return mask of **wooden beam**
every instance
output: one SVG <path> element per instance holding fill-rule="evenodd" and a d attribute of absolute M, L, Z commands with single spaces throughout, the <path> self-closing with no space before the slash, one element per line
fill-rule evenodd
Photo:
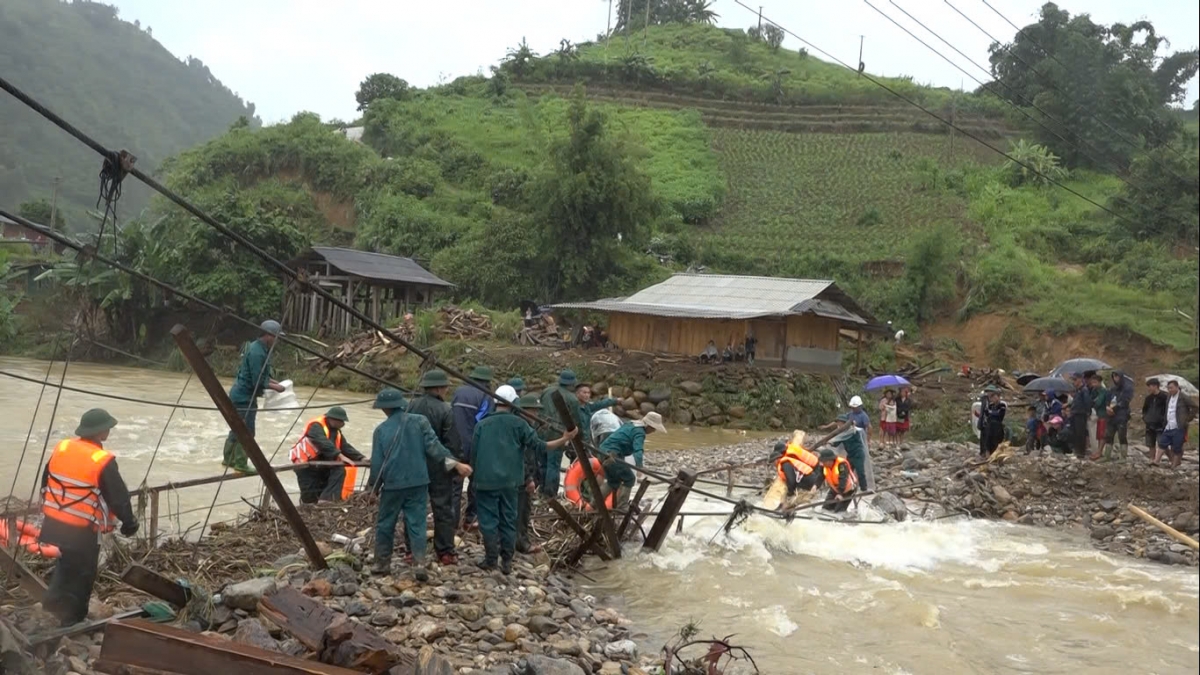
<path fill-rule="evenodd" d="M 612 518 L 590 463 L 591 457 L 587 448 L 582 439 L 582 429 L 581 433 L 576 435 L 572 440 L 578 459 L 591 493 L 592 505 L 599 517 L 601 526 L 608 544 L 610 553 L 614 559 L 621 558 L 620 544 Z M 568 408 L 561 392 L 557 390 L 552 393 L 552 400 L 566 430 L 570 431 L 576 428 L 575 417 Z"/>
<path fill-rule="evenodd" d="M 327 564 L 316 542 L 277 476 L 215 374 L 197 347 L 186 327 L 177 324 L 172 330 L 172 334 L 183 355 L 220 411 L 257 471 L 267 490 L 272 496 L 290 527 L 299 539 L 312 564 L 315 569 L 325 569 Z"/>
<path fill-rule="evenodd" d="M 551 498 L 546 501 L 553 511 L 583 540 L 588 540 L 591 536 L 587 531 L 556 498 Z M 611 558 L 606 550 L 599 542 L 593 541 L 592 548 L 602 560 L 611 560 Z"/>
<path fill-rule="evenodd" d="M 696 474 L 687 470 L 680 470 L 668 491 L 668 494 L 652 527 L 645 540 L 643 548 L 658 551 L 688 496 L 696 478 Z"/>
<path fill-rule="evenodd" d="M 139 564 L 134 563 L 127 568 L 121 578 L 121 582 L 155 597 L 162 599 L 175 606 L 181 608 L 187 605 L 192 596 L 191 590 L 172 580 Z"/>
<path fill-rule="evenodd" d="M 0 546 L 0 568 L 5 574 L 6 579 L 10 576 L 14 576 L 20 587 L 36 602 L 40 602 L 47 589 L 46 583 L 16 558 L 14 553 L 10 552 L 7 548 Z"/>
<path fill-rule="evenodd" d="M 236 643 L 223 638 L 192 633 L 170 626 L 154 624 L 140 619 L 111 622 L 106 626 L 100 660 L 95 670 L 116 675 L 124 665 L 182 675 L 211 675 L 216 672 L 243 675 L 355 675 L 356 671 L 297 658 Z"/>
<path fill-rule="evenodd" d="M 1147 523 L 1157 528 L 1176 540 L 1195 550 L 1200 549 L 1200 543 L 1195 539 L 1164 523 L 1137 506 L 1131 504 L 1127 507 L 1129 511 Z"/>
<path fill-rule="evenodd" d="M 104 628 L 111 622 L 142 617 L 146 614 L 145 610 L 140 608 L 116 614 L 111 617 L 78 623 L 29 638 L 30 645 L 35 646 L 66 637 L 70 637 L 92 633 Z"/>
<path fill-rule="evenodd" d="M 651 481 L 643 479 L 634 497 L 630 502 L 617 532 L 618 538 L 623 540 L 627 529 L 635 512 L 638 511 L 641 502 L 650 485 Z"/>
<path fill-rule="evenodd" d="M 588 549 L 598 545 L 598 539 L 602 529 L 597 522 L 590 533 L 576 548 L 569 556 L 566 563 L 567 567 L 574 567 L 580 560 Z"/>

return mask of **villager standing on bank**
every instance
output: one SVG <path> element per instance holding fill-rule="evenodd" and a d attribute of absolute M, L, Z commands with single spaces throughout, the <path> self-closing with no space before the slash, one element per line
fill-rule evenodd
<path fill-rule="evenodd" d="M 1074 389 L 1069 408 L 1070 418 L 1069 424 L 1070 428 L 1072 452 L 1079 459 L 1083 459 L 1087 453 L 1089 434 L 1089 420 L 1093 410 L 1093 406 L 1089 388 L 1086 385 L 1083 374 L 1077 372 L 1072 374 L 1071 379 Z"/>
<path fill-rule="evenodd" d="M 475 425 L 492 410 L 492 402 L 487 392 L 491 387 L 493 372 L 491 368 L 486 366 L 476 366 L 468 377 L 475 385 L 463 384 L 456 389 L 452 401 L 454 416 L 454 427 L 460 438 L 460 457 L 463 462 L 471 463 L 473 455 L 473 441 Z M 468 485 L 468 494 L 466 508 L 462 509 L 462 478 L 455 478 L 455 487 L 453 491 L 454 517 L 456 523 L 462 523 L 466 528 L 475 521 L 474 484 Z"/>
<path fill-rule="evenodd" d="M 300 440 L 290 449 L 289 458 L 293 465 L 317 461 L 324 462 L 340 461 L 363 462 L 367 459 L 345 439 L 342 429 L 348 421 L 348 415 L 343 407 L 332 407 L 323 416 L 310 420 Z M 346 493 L 353 490 L 352 483 L 349 491 L 344 489 L 347 476 L 356 476 L 356 471 L 348 473 L 345 467 L 320 466 L 299 468 L 295 471 L 300 491 L 300 502 L 306 504 L 313 504 L 319 501 L 330 502 L 341 501 Z"/>
<path fill-rule="evenodd" d="M 1158 439 L 1158 447 L 1153 462 L 1156 466 L 1161 460 L 1163 451 L 1168 451 L 1170 455 L 1170 463 L 1172 468 L 1179 468 L 1182 459 L 1184 443 L 1189 425 L 1196 416 L 1196 407 L 1187 396 L 1182 393 L 1177 381 L 1173 379 L 1167 381 L 1167 402 L 1165 427 Z"/>
<path fill-rule="evenodd" d="M 531 482 L 526 479 L 525 453 L 534 455 L 563 446 L 580 431 L 574 430 L 549 443 L 540 440 L 527 422 L 511 411 L 517 400 L 515 391 L 509 385 L 503 385 L 494 392 L 497 400 L 495 411 L 485 417 L 475 428 L 472 461 L 480 531 L 486 554 L 477 565 L 486 570 L 494 569 L 498 562 L 503 573 L 509 574 L 518 536 L 518 493 L 520 489 L 530 490 Z"/>
<path fill-rule="evenodd" d="M 426 546 L 426 510 L 429 499 L 428 488 L 430 481 L 428 462 L 440 463 L 442 471 L 456 471 L 461 477 L 471 476 L 472 470 L 467 464 L 458 462 L 439 441 L 429 422 L 424 416 L 405 412 L 408 406 L 400 391 L 387 387 L 378 394 L 373 407 L 382 410 L 388 418 L 374 430 L 368 488 L 380 494 L 375 536 L 375 560 L 371 572 L 376 575 L 389 575 L 398 518 L 403 513 L 408 547 L 416 579 L 423 582 L 429 577 L 424 569 Z"/>
<path fill-rule="evenodd" d="M 911 397 L 911 390 L 907 387 L 902 387 L 900 391 L 899 397 L 896 402 L 896 415 L 897 419 L 896 432 L 897 442 L 903 443 L 911 425 L 911 419 L 913 408 L 913 401 Z"/>
<path fill-rule="evenodd" d="M 438 562 L 443 565 L 457 565 L 457 554 L 454 542 L 456 524 L 454 502 L 454 489 L 461 486 L 452 473 L 445 471 L 441 461 L 437 459 L 426 458 L 429 481 L 429 498 L 433 517 L 434 547 Z M 450 452 L 452 457 L 461 462 L 466 460 L 461 451 L 461 440 L 454 427 L 454 416 L 452 406 L 444 401 L 451 385 L 446 373 L 439 369 L 431 369 L 424 374 L 419 383 L 423 390 L 423 394 L 413 399 L 408 405 L 407 412 L 425 417 L 442 445 Z"/>
<path fill-rule="evenodd" d="M 1134 393 L 1132 380 L 1126 376 L 1123 371 L 1117 370 L 1111 374 L 1112 385 L 1109 391 L 1109 396 L 1105 437 L 1105 442 L 1112 451 L 1112 455 L 1106 455 L 1106 458 L 1118 457 L 1124 460 L 1128 455 L 1128 425 L 1131 414 L 1131 406 Z"/>
<path fill-rule="evenodd" d="M 894 390 L 890 389 L 885 389 L 883 398 L 879 402 L 880 421 L 881 435 L 883 439 L 883 447 L 895 446 L 896 441 L 896 426 L 898 422 L 897 409 Z"/>
<path fill-rule="evenodd" d="M 1006 403 L 1001 400 L 1000 390 L 992 384 L 985 388 L 986 400 L 981 410 L 980 419 L 980 455 L 985 458 L 989 457 L 1003 441 L 1005 436 L 1004 422 L 1007 410 Z"/>
<path fill-rule="evenodd" d="M 55 448 L 42 474 L 42 511 L 44 520 L 39 537 L 41 542 L 59 547 L 60 553 L 49 586 L 43 600 L 43 608 L 57 617 L 64 627 L 87 619 L 89 602 L 98 570 L 101 535 L 113 531 L 118 518 L 122 524 L 119 532 L 130 537 L 138 531 L 138 524 L 131 507 L 129 494 L 114 456 L 102 446 L 118 422 L 104 409 L 93 409 L 84 413 L 72 439 L 63 440 Z"/>
<path fill-rule="evenodd" d="M 1096 442 L 1096 451 L 1089 456 L 1092 461 L 1098 460 L 1104 454 L 1106 442 L 1107 413 L 1109 393 L 1103 384 L 1101 375 L 1093 372 L 1088 378 L 1088 388 L 1091 395 L 1094 415 L 1090 422 L 1089 431 L 1089 443 Z"/>
<path fill-rule="evenodd" d="M 260 325 L 260 337 L 243 347 L 240 365 L 235 377 L 235 381 L 229 392 L 230 399 L 241 415 L 252 436 L 256 430 L 257 400 L 268 388 L 277 392 L 284 392 L 284 387 L 272 377 L 270 358 L 277 339 L 283 332 L 279 321 L 267 320 Z M 227 437 L 224 448 L 222 465 L 241 473 L 254 473 L 254 469 L 249 465 L 245 450 L 231 429 Z"/>
<path fill-rule="evenodd" d="M 1161 382 L 1156 378 L 1152 378 L 1147 381 L 1147 393 L 1143 403 L 1142 412 L 1143 421 L 1145 428 L 1145 442 L 1151 456 L 1157 456 L 1158 439 L 1166 425 L 1166 421 L 1168 398 L 1167 394 L 1161 390 Z"/>

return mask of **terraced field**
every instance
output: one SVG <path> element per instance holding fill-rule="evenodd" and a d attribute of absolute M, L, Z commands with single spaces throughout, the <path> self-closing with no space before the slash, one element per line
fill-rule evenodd
<path fill-rule="evenodd" d="M 720 166 L 729 181 L 728 195 L 716 221 L 702 232 L 702 239 L 719 250 L 735 251 L 763 262 L 775 262 L 787 255 L 834 254 L 861 261 L 901 258 L 904 247 L 913 232 L 938 223 L 948 222 L 964 225 L 966 201 L 943 190 L 924 190 L 926 158 L 935 160 L 942 171 L 967 162 L 995 162 L 995 154 L 967 139 L 955 138 L 951 155 L 951 138 L 917 133 L 801 134 L 715 127 L 711 131 Z"/>

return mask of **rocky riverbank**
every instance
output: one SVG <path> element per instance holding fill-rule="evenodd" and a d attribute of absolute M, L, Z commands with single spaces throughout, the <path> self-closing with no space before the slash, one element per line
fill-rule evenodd
<path fill-rule="evenodd" d="M 1197 552 L 1128 511 L 1132 504 L 1194 539 L 1200 531 L 1200 474 L 1195 453 L 1189 451 L 1180 469 L 1151 465 L 1144 448 L 1133 446 L 1128 459 L 1111 462 L 1081 461 L 1048 453 L 1038 456 L 1015 452 L 991 462 L 981 462 L 976 447 L 958 443 L 921 442 L 904 444 L 896 450 L 872 450 L 877 486 L 902 486 L 895 493 L 907 501 L 911 511 L 933 516 L 955 513 L 1034 526 L 1086 531 L 1095 549 L 1168 564 L 1198 566 Z M 775 439 L 711 448 L 650 453 L 647 458 L 648 467 L 673 474 L 680 468 L 698 469 L 753 461 L 767 457 Z M 737 484 L 758 485 L 774 479 L 774 468 L 764 465 L 735 471 Z M 723 482 L 725 472 L 705 477 Z"/>

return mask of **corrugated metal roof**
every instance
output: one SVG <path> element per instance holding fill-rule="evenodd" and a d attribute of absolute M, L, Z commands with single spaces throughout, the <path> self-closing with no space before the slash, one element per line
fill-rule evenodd
<path fill-rule="evenodd" d="M 437 277 L 409 258 L 336 247 L 312 247 L 312 252 L 346 274 L 378 281 L 388 281 L 444 287 L 453 287 L 454 285 Z"/>
<path fill-rule="evenodd" d="M 857 324 L 874 323 L 873 319 L 831 281 L 748 276 L 681 273 L 623 299 L 614 298 L 588 302 L 557 304 L 555 308 L 629 313 L 682 318 L 744 319 L 795 314 L 814 314 Z"/>

